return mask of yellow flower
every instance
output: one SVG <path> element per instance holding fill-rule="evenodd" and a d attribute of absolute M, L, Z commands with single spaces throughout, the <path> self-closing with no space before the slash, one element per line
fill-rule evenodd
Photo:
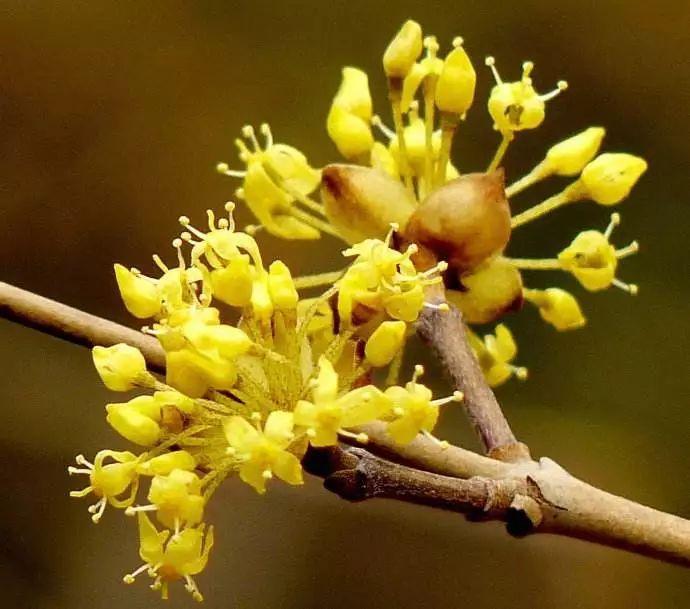
<path fill-rule="evenodd" d="M 445 262 L 441 262 L 431 269 L 421 273 L 417 272 L 410 258 L 416 251 L 416 246 L 411 246 L 403 253 L 389 247 L 392 231 L 385 241 L 374 239 L 368 239 L 344 251 L 344 256 L 356 256 L 355 260 L 339 282 L 338 311 L 342 322 L 347 325 L 363 323 L 375 315 L 385 313 L 395 319 L 407 322 L 414 322 L 424 305 L 424 287 L 442 281 L 439 275 L 447 266 Z"/>
<path fill-rule="evenodd" d="M 461 393 L 457 392 L 452 396 L 435 400 L 432 400 L 432 392 L 425 386 L 417 382 L 418 377 L 423 373 L 423 366 L 416 366 L 412 380 L 403 387 L 393 386 L 385 390 L 385 395 L 391 404 L 390 417 L 394 419 L 388 423 L 387 429 L 389 434 L 397 443 L 406 444 L 410 442 L 421 432 L 438 442 L 442 447 L 448 447 L 448 442 L 440 442 L 431 435 L 439 416 L 439 406 L 452 401 L 459 401 L 463 398 Z"/>
<path fill-rule="evenodd" d="M 140 544 L 139 553 L 144 564 L 133 572 L 124 576 L 123 581 L 128 584 L 133 583 L 137 575 L 146 572 L 155 580 L 152 589 L 161 590 L 161 598 L 168 599 L 168 582 L 185 579 L 185 588 L 195 600 L 202 602 L 203 598 L 192 577 L 202 571 L 206 566 L 209 554 L 214 542 L 213 527 L 209 527 L 204 535 L 205 524 L 192 528 L 186 528 L 176 535 L 171 536 L 169 531 L 158 531 L 145 513 L 139 512 L 138 517 Z"/>
<path fill-rule="evenodd" d="M 127 391 L 133 389 L 147 374 L 145 358 L 137 348 L 121 343 L 108 347 L 97 346 L 92 349 L 92 358 L 97 371 L 101 379 L 108 389 L 115 391 Z"/>
<path fill-rule="evenodd" d="M 388 406 L 380 391 L 372 386 L 361 387 L 339 395 L 338 384 L 338 376 L 332 365 L 324 356 L 319 359 L 319 372 L 312 389 L 312 401 L 302 400 L 298 402 L 294 412 L 294 420 L 296 425 L 306 428 L 310 443 L 314 446 L 325 446 L 338 444 L 338 434 L 354 437 L 363 442 L 367 440 L 366 435 L 349 433 L 346 428 L 366 424 L 378 418 L 387 410 Z"/>
<path fill-rule="evenodd" d="M 152 480 L 149 492 L 147 497 L 151 504 L 127 508 L 126 515 L 133 515 L 140 512 L 155 511 L 157 519 L 166 527 L 178 531 L 181 525 L 189 526 L 198 524 L 202 520 L 205 501 L 201 491 L 201 481 L 194 472 L 183 469 L 173 469 L 172 471 L 155 475 Z M 163 465 L 160 461 L 157 465 Z"/>
<path fill-rule="evenodd" d="M 517 367 L 511 364 L 517 353 L 517 346 L 509 329 L 503 323 L 495 327 L 495 335 L 485 335 L 483 341 L 472 332 L 468 332 L 469 341 L 489 385 L 495 387 L 505 382 L 513 375 L 522 380 L 527 379 L 527 369 L 523 367 Z"/>
<path fill-rule="evenodd" d="M 564 290 L 557 288 L 549 288 L 545 290 L 536 290 L 528 289 L 524 290 L 525 299 L 537 306 L 541 317 L 560 331 L 566 331 L 580 328 L 585 325 L 586 321 L 577 301 L 571 294 Z"/>
<path fill-rule="evenodd" d="M 232 361 L 218 357 L 210 357 L 195 350 L 187 349 L 181 349 L 166 353 L 166 382 L 173 387 L 190 397 L 195 398 L 203 396 L 211 387 L 221 390 L 231 389 L 237 381 L 237 374 L 236 369 Z"/>
<path fill-rule="evenodd" d="M 293 428 L 294 424 L 292 412 L 276 411 L 270 413 L 262 430 L 253 426 L 245 419 L 239 416 L 229 417 L 224 424 L 224 431 L 229 447 L 228 453 L 240 461 L 239 472 L 240 478 L 261 494 L 265 493 L 267 481 L 274 475 L 291 485 L 299 485 L 303 483 L 301 464 L 298 458 L 287 450 L 294 438 Z"/>
<path fill-rule="evenodd" d="M 261 125 L 261 131 L 265 138 L 265 146 L 260 145 L 251 126 L 244 126 L 242 134 L 249 142 L 251 149 L 239 138 L 235 142 L 239 150 L 239 158 L 247 167 L 242 171 L 233 171 L 224 163 L 218 164 L 218 171 L 226 175 L 243 178 L 243 187 L 236 191 L 237 196 L 245 201 L 251 210 L 268 232 L 276 236 L 288 239 L 317 239 L 320 235 L 319 231 L 301 217 L 294 205 L 296 198 L 306 196 L 316 189 L 320 181 L 320 173 L 309 165 L 304 155 L 297 149 L 287 145 L 274 143 L 270 128 L 266 125 Z"/>
<path fill-rule="evenodd" d="M 81 455 L 76 456 L 76 462 L 80 467 L 68 467 L 69 474 L 84 474 L 89 476 L 90 484 L 82 490 L 69 492 L 71 497 L 80 498 L 92 493 L 100 499 L 88 508 L 94 523 L 99 522 L 107 505 L 110 504 L 118 508 L 124 508 L 131 505 L 134 501 L 138 487 L 138 479 L 137 466 L 139 462 L 139 458 L 131 452 L 125 451 L 121 452 L 109 450 L 102 450 L 97 453 L 93 463 L 89 462 Z M 130 495 L 124 498 L 118 498 L 129 489 L 130 487 Z M 113 459 L 112 463 L 104 464 L 105 459 Z"/>
<path fill-rule="evenodd" d="M 505 135 L 510 135 L 517 131 L 536 128 L 543 122 L 545 115 L 545 103 L 567 88 L 567 82 L 559 81 L 556 89 L 546 94 L 538 94 L 533 87 L 531 75 L 534 66 L 533 62 L 524 62 L 522 76 L 519 81 L 511 82 L 504 82 L 498 74 L 493 57 L 488 57 L 485 64 L 492 69 L 496 84 L 489 97 L 488 108 L 496 129 Z"/>
<path fill-rule="evenodd" d="M 560 264 L 563 269 L 573 274 L 576 278 L 587 290 L 596 291 L 605 289 L 613 285 L 633 294 L 637 293 L 637 286 L 630 284 L 626 284 L 614 277 L 619 260 L 638 251 L 638 246 L 636 242 L 617 251 L 609 241 L 612 231 L 620 222 L 620 215 L 615 213 L 611 217 L 611 222 L 603 233 L 593 230 L 584 231 L 577 235 L 573 242 L 559 254 L 558 259 Z"/>

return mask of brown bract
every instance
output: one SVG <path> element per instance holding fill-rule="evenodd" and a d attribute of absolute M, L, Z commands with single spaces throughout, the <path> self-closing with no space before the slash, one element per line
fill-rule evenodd
<path fill-rule="evenodd" d="M 405 237 L 429 249 L 440 259 L 447 261 L 451 269 L 462 272 L 469 271 L 504 249 L 510 237 L 510 211 L 504 188 L 504 172 L 500 169 L 491 173 L 473 173 L 464 175 L 446 184 L 432 193 L 417 207 L 404 229 Z"/>
<path fill-rule="evenodd" d="M 356 243 L 368 238 L 376 238 L 383 239 L 390 229 L 390 223 L 396 223 L 403 227 L 415 209 L 415 202 L 412 196 L 402 183 L 380 169 L 344 164 L 333 164 L 325 167 L 322 172 L 321 194 L 327 216 L 329 220 L 343 238 L 350 243 Z"/>

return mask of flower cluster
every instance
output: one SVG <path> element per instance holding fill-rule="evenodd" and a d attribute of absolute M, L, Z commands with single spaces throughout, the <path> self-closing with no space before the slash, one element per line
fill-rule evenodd
<path fill-rule="evenodd" d="M 462 399 L 460 392 L 437 400 L 419 380 L 424 368 L 416 366 L 410 382 L 399 384 L 404 348 L 413 324 L 425 308 L 443 312 L 456 305 L 470 325 L 492 323 L 528 301 L 558 331 L 579 328 L 586 322 L 575 298 L 561 288 L 525 288 L 521 270 L 560 269 L 572 274 L 587 290 L 598 291 L 613 285 L 635 294 L 636 288 L 616 278 L 617 262 L 637 250 L 636 243 L 616 250 L 609 240 L 621 217 L 615 212 L 605 231 L 582 231 L 556 258 L 541 260 L 505 256 L 512 230 L 560 206 L 587 198 L 609 207 L 624 199 L 647 166 L 642 159 L 623 153 L 597 155 L 605 131 L 594 126 L 553 146 L 539 165 L 506 188 L 501 163 L 517 132 L 536 128 L 544 121 L 546 103 L 567 87 L 563 81 L 551 93 L 537 94 L 531 77 L 533 63 L 525 62 L 518 82 L 503 82 L 491 57 L 486 60 L 496 80 L 487 109 L 502 140 L 486 172 L 463 174 L 449 160 L 454 136 L 474 101 L 476 73 L 459 37 L 443 59 L 434 36 L 423 37 L 419 24 L 407 21 L 383 54 L 393 125 L 391 129 L 374 112 L 366 73 L 347 66 L 327 117 L 327 132 L 348 163 L 314 169 L 298 149 L 275 142 L 267 124 L 260 127 L 261 144 L 253 127 L 246 126 L 236 142 L 244 169 L 234 170 L 222 162 L 217 170 L 243 182 L 236 192 L 261 223 L 237 230 L 231 202 L 221 218 L 209 210 L 206 229 L 197 228 L 186 215 L 179 218 L 182 230 L 173 243 L 178 261 L 170 267 L 155 255 L 156 277 L 116 263 L 115 275 L 126 309 L 147 323 L 141 330 L 157 339 L 165 355 L 165 381 L 148 372 L 143 354 L 125 344 L 93 348 L 94 365 L 106 386 L 115 392 L 137 391 L 141 394 L 106 406 L 106 421 L 125 439 L 141 448 L 136 451 L 101 450 L 91 462 L 80 455 L 70 473 L 88 476 L 88 485 L 72 496 L 94 495 L 91 520 L 99 522 L 108 504 L 137 519 L 142 565 L 124 577 L 126 584 L 145 572 L 166 599 L 169 583 L 180 579 L 195 599 L 203 599 L 193 578 L 204 569 L 214 540 L 213 528 L 204 522 L 205 507 L 222 480 L 235 475 L 263 495 L 273 477 L 295 486 L 303 483 L 301 459 L 309 447 L 333 446 L 340 440 L 367 443 L 366 424 L 382 420 L 394 441 L 405 445 L 421 433 L 446 446 L 432 435 L 441 405 Z M 323 232 L 346 241 L 347 267 L 335 272 L 296 278 L 280 259 L 266 265 L 255 237 L 260 228 L 285 239 L 317 239 Z M 470 332 L 470 343 L 491 386 L 526 376 L 526 369 L 512 364 L 518 350 L 509 329 L 501 323 L 482 339 Z M 512 215 L 508 200 L 534 183 L 554 175 L 576 177 L 562 192 L 520 213 Z M 374 369 L 387 370 L 383 388 L 373 385 Z M 298 291 L 322 286 L 318 296 L 305 298 Z"/>
<path fill-rule="evenodd" d="M 309 446 L 335 445 L 342 437 L 366 444 L 368 437 L 361 427 L 376 420 L 387 422 L 391 437 L 401 443 L 410 442 L 418 432 L 431 436 L 441 405 L 462 396 L 434 400 L 429 390 L 417 381 L 420 369 L 404 388 L 391 381 L 385 392 L 366 382 L 371 370 L 387 366 L 401 354 L 410 326 L 424 306 L 424 286 L 439 282 L 444 263 L 419 273 L 410 260 L 414 246 L 401 253 L 391 247 L 393 228 L 386 240 L 369 239 L 343 252 L 354 260 L 332 287 L 316 298 L 300 299 L 288 266 L 278 260 L 265 267 L 256 240 L 249 233 L 235 230 L 232 204 L 227 205 L 228 216 L 217 220 L 209 210 L 207 231 L 193 227 L 188 217 L 179 218 L 183 231 L 173 244 L 177 252 L 177 267 L 170 268 L 154 255 L 161 276 L 149 277 L 138 270 L 115 265 L 116 278 L 125 307 L 138 318 L 152 320 L 142 331 L 157 338 L 167 359 L 165 383 L 147 371 L 143 353 L 127 344 L 93 348 L 93 362 L 106 387 L 114 391 L 144 390 L 140 396 L 106 405 L 106 422 L 125 439 L 140 447 L 140 452 L 101 450 L 91 462 L 80 455 L 70 473 L 88 475 L 88 486 L 71 494 L 76 497 L 95 496 L 97 501 L 88 508 L 94 522 L 99 522 L 108 504 L 138 518 L 142 565 L 123 578 L 128 584 L 146 572 L 165 599 L 169 582 L 181 579 L 194 598 L 202 598 L 193 577 L 205 567 L 213 541 L 213 529 L 204 523 L 204 508 L 221 481 L 235 474 L 262 495 L 273 477 L 295 486 L 304 482 L 300 460 Z M 223 323 L 220 306 L 235 308 L 240 318 L 233 324 Z M 139 498 L 140 486 L 146 486 L 145 497 Z M 186 243 L 190 248 L 188 257 L 183 252 Z"/>
<path fill-rule="evenodd" d="M 615 206 L 625 198 L 648 166 L 643 159 L 626 153 L 598 153 L 606 130 L 592 126 L 552 146 L 536 168 L 506 187 L 502 160 L 518 132 L 535 129 L 545 121 L 547 103 L 568 88 L 564 80 L 548 93 L 538 93 L 533 80 L 534 63 L 525 61 L 518 81 L 503 81 L 492 56 L 484 61 L 495 81 L 487 103 L 488 114 L 501 137 L 497 152 L 482 173 L 461 173 L 449 158 L 453 140 L 473 104 L 477 75 L 460 37 L 454 39 L 448 53 L 441 57 L 437 38 L 423 35 L 420 25 L 410 20 L 403 25 L 383 54 L 383 67 L 387 80 L 393 125 L 389 127 L 374 110 L 367 74 L 356 67 L 345 67 L 325 123 L 329 136 L 348 163 L 328 165 L 321 170 L 321 181 L 309 179 L 314 173 L 303 155 L 293 148 L 274 143 L 267 125 L 261 129 L 268 139 L 262 149 L 249 126 L 243 133 L 255 150 L 250 153 L 245 143 L 238 141 L 244 171 L 232 171 L 224 162 L 217 167 L 221 173 L 244 179 L 239 192 L 268 232 L 290 239 L 313 238 L 324 232 L 352 244 L 372 239 L 384 239 L 392 222 L 399 226 L 398 245 L 411 243 L 448 265 L 443 270 L 448 302 L 461 310 L 468 324 L 490 324 L 527 302 L 535 307 L 543 319 L 561 332 L 582 327 L 586 320 L 574 295 L 559 287 L 540 289 L 525 287 L 521 271 L 560 270 L 572 275 L 586 290 L 597 291 L 614 286 L 635 295 L 638 286 L 624 282 L 616 276 L 618 261 L 638 251 L 637 241 L 618 249 L 611 244 L 612 230 L 621 220 L 615 212 L 607 229 L 582 231 L 556 256 L 545 260 L 507 256 L 511 231 L 553 210 L 578 201 L 591 200 L 603 206 Z M 518 213 L 511 213 L 512 199 L 531 186 L 554 175 L 574 179 L 562 191 Z M 280 189 L 280 196 L 268 196 L 266 188 L 256 188 L 253 165 L 260 157 L 264 176 L 270 176 L 270 189 Z M 525 378 L 525 368 L 510 367 L 511 374 L 497 374 L 489 364 L 482 365 L 490 384 L 497 385 L 519 371 L 518 378 Z M 487 341 L 473 340 L 480 363 L 488 362 L 486 354 L 493 351 L 492 361 L 508 364 Z M 498 334 L 511 336 L 504 324 Z M 288 220 L 299 228 L 285 230 Z M 516 355 L 513 338 L 508 354 Z M 324 274 L 324 284 L 333 276 Z"/>

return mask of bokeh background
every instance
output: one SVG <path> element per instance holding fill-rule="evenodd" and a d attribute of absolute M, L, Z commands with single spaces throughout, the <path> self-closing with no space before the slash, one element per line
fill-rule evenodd
<path fill-rule="evenodd" d="M 5 0 L 0 6 L 0 278 L 101 315 L 132 324 L 117 300 L 111 265 L 115 260 L 149 270 L 151 252 L 167 253 L 181 213 L 201 221 L 205 207 L 220 208 L 237 185 L 213 171 L 218 160 L 236 161 L 232 141 L 243 124 L 270 121 L 278 139 L 300 147 L 317 167 L 337 158 L 323 124 L 343 64 L 368 69 L 380 112 L 387 112 L 379 55 L 403 19 L 413 17 L 445 44 L 461 33 L 481 75 L 477 101 L 455 147 L 455 160 L 466 170 L 485 167 L 497 142 L 483 104 L 491 83 L 482 58 L 492 52 L 504 76 L 517 78 L 522 59 L 534 59 L 536 85 L 546 91 L 561 77 L 570 80 L 571 90 L 549 105 L 544 127 L 518 138 L 505 160 L 510 177 L 516 178 L 538 161 L 548 145 L 591 124 L 607 125 L 606 149 L 633 151 L 649 159 L 651 169 L 622 208 L 624 223 L 616 232 L 616 244 L 640 239 L 643 254 L 622 264 L 620 277 L 641 284 L 637 299 L 616 291 L 586 295 L 570 277 L 533 276 L 532 285 L 543 287 L 555 281 L 579 294 L 590 321 L 586 330 L 560 336 L 529 310 L 509 321 L 521 347 L 519 362 L 531 368 L 530 382 L 506 384 L 498 394 L 519 435 L 537 455 L 549 455 L 591 483 L 690 518 L 688 369 L 688 277 L 690 125 L 689 3 L 684 1 L 548 0 L 438 2 L 151 0 L 147 2 L 104 0 Z M 689 607 L 690 571 L 572 540 L 538 537 L 517 541 L 506 536 L 499 524 L 468 524 L 459 516 L 386 501 L 349 505 L 323 491 L 318 480 L 310 479 L 302 490 L 275 485 L 263 499 L 236 481 L 225 485 L 212 502 L 209 518 L 217 525 L 217 543 L 209 568 L 199 579 L 208 607 L 301 609 L 455 607 L 570 608 Z M 94 527 L 82 502 L 67 499 L 67 491 L 80 483 L 64 471 L 76 453 L 123 445 L 105 425 L 103 404 L 113 399 L 99 384 L 87 351 L 7 322 L 0 322 L 0 601 L 2 607 L 93 609 L 156 607 L 160 603 L 142 581 L 126 588 L 119 578 L 139 563 L 134 523 L 113 511 Z M 519 231 L 510 252 L 548 256 L 562 248 L 581 228 L 604 228 L 608 210 L 582 203 Z M 330 239 L 304 245 L 267 239 L 267 256 L 282 256 L 303 273 L 335 268 L 341 245 Z M 469 447 L 478 447 L 459 410 L 448 408 L 439 434 Z M 515 202 L 519 209 L 561 186 L 551 182 Z M 180 589 L 174 589 L 169 607 L 185 607 L 194 602 Z M 444 393 L 443 380 L 432 375 L 432 386 Z"/>

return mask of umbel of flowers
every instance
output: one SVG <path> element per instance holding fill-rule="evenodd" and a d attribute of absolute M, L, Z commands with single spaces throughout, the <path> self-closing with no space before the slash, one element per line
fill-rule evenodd
<path fill-rule="evenodd" d="M 437 400 L 419 379 L 424 370 L 418 364 L 408 383 L 399 384 L 405 342 L 424 307 L 447 311 L 447 302 L 427 302 L 428 287 L 444 283 L 448 302 L 459 308 L 470 325 L 495 322 L 527 301 L 558 331 L 579 328 L 586 322 L 574 296 L 560 288 L 526 288 L 521 270 L 560 269 L 569 273 L 587 290 L 598 291 L 613 285 L 634 294 L 637 288 L 616 278 L 618 261 L 638 250 L 636 242 L 617 250 L 609 241 L 621 216 L 614 212 L 605 231 L 584 230 L 553 259 L 516 258 L 505 255 L 512 230 L 566 204 L 588 199 L 609 207 L 623 200 L 646 168 L 644 160 L 624 153 L 598 153 L 605 130 L 593 126 L 551 147 L 534 170 L 505 188 L 502 160 L 517 132 L 536 128 L 544 121 L 546 103 L 567 87 L 563 81 L 550 93 L 538 94 L 532 80 L 533 63 L 524 62 L 520 80 L 503 82 L 491 57 L 486 60 L 496 82 L 487 107 L 501 142 L 485 173 L 461 173 L 450 161 L 452 141 L 473 103 L 476 73 L 459 37 L 443 59 L 435 37 L 423 37 L 419 24 L 407 21 L 382 55 L 388 85 L 392 128 L 374 113 L 366 73 L 347 66 L 327 117 L 327 132 L 348 163 L 314 169 L 296 148 L 274 142 L 269 126 L 261 125 L 262 144 L 248 125 L 237 142 L 242 170 L 219 164 L 220 172 L 242 180 L 235 196 L 245 201 L 260 223 L 237 231 L 230 202 L 219 219 L 209 209 L 206 229 L 195 227 L 187 216 L 180 217 L 181 233 L 173 242 L 178 261 L 170 268 L 156 255 L 156 277 L 116 264 L 114 273 L 125 306 L 134 317 L 148 321 L 142 330 L 158 339 L 167 359 L 164 381 L 147 371 L 144 356 L 126 344 L 93 348 L 93 362 L 106 387 L 117 392 L 137 391 L 136 397 L 106 405 L 106 421 L 138 450 L 102 450 L 90 461 L 80 454 L 69 473 L 87 476 L 87 485 L 72 496 L 93 496 L 92 520 L 98 523 L 108 506 L 121 509 L 138 523 L 141 565 L 123 577 L 127 584 L 146 573 L 165 599 L 170 582 L 180 580 L 195 599 L 203 600 L 193 576 L 204 570 L 215 536 L 203 518 L 206 504 L 224 479 L 236 475 L 262 495 L 273 477 L 295 486 L 303 483 L 301 460 L 307 448 L 334 445 L 340 440 L 367 443 L 365 424 L 382 420 L 396 443 L 408 443 L 421 433 L 446 446 L 432 435 L 441 405 L 463 398 L 458 392 Z M 260 229 L 286 239 L 318 239 L 323 232 L 346 241 L 346 267 L 334 272 L 296 278 L 280 259 L 266 265 L 255 237 Z M 470 332 L 470 343 L 491 386 L 526 376 L 526 369 L 511 364 L 518 350 L 509 329 L 501 323 L 482 339 Z M 511 214 L 509 198 L 553 175 L 573 178 L 561 192 L 517 214 Z M 299 289 L 324 288 L 316 297 L 301 297 Z M 376 368 L 384 371 L 380 387 L 372 382 Z"/>

